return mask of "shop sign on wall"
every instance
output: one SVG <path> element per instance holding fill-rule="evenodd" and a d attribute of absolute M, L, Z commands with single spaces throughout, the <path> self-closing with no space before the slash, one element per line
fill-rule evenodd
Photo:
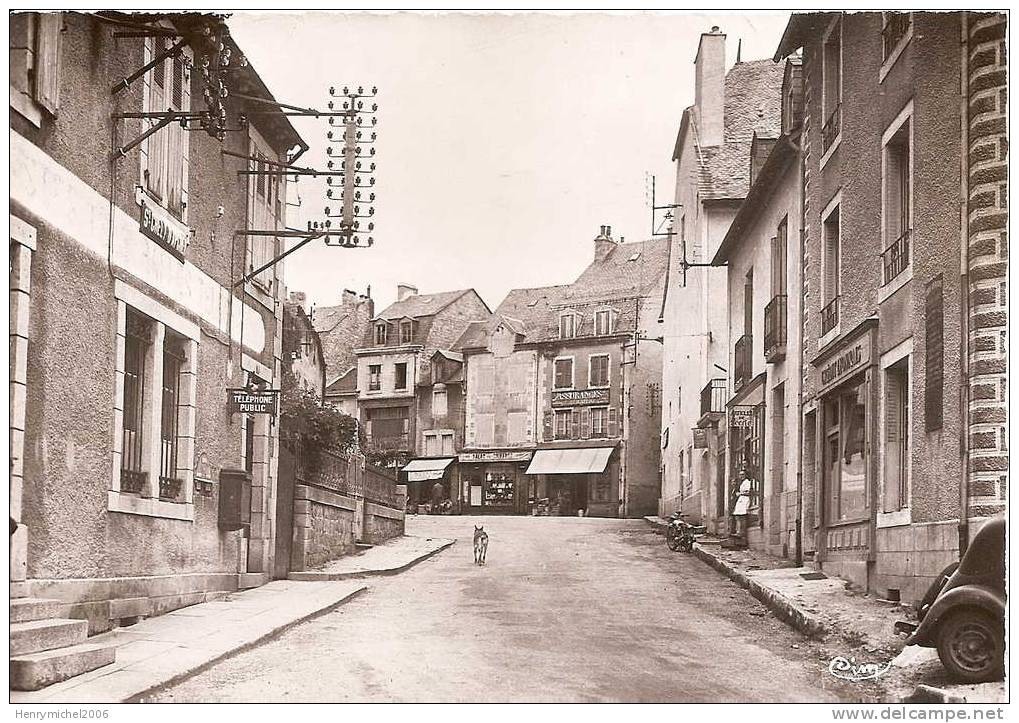
<path fill-rule="evenodd" d="M 610 400 L 610 390 L 606 388 L 600 389 L 570 390 L 553 391 L 552 396 L 551 403 L 553 407 L 558 407 L 591 405 L 608 404 Z"/>
<path fill-rule="evenodd" d="M 729 413 L 729 426 L 736 428 L 753 428 L 755 420 L 755 407 L 750 405 L 733 406 Z"/>
<path fill-rule="evenodd" d="M 871 343 L 870 336 L 863 336 L 854 342 L 845 350 L 821 368 L 821 387 L 826 389 L 838 384 L 853 374 L 867 366 L 871 360 Z"/>
<path fill-rule="evenodd" d="M 269 390 L 259 391 L 248 389 L 227 389 L 227 407 L 229 413 L 264 414 L 275 416 L 277 412 L 278 390 Z"/>
<path fill-rule="evenodd" d="M 142 234 L 154 241 L 183 264 L 190 243 L 191 237 L 191 230 L 175 218 L 164 208 L 152 202 L 148 196 L 139 190 L 136 195 L 136 199 L 140 206 L 139 223 L 139 229 Z"/>
<path fill-rule="evenodd" d="M 707 449 L 709 445 L 708 444 L 707 430 L 702 428 L 692 428 L 693 436 L 693 447 L 696 449 Z"/>
<path fill-rule="evenodd" d="M 530 461 L 532 452 L 528 451 L 519 452 L 513 451 L 487 451 L 485 452 L 464 452 L 459 455 L 459 460 L 461 463 L 466 462 L 523 462 Z"/>

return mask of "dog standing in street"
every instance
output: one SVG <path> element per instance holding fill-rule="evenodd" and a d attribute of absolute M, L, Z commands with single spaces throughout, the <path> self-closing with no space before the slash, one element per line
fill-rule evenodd
<path fill-rule="evenodd" d="M 489 537 L 482 526 L 475 525 L 473 538 L 474 554 L 474 562 L 478 565 L 484 565 L 486 557 Z"/>

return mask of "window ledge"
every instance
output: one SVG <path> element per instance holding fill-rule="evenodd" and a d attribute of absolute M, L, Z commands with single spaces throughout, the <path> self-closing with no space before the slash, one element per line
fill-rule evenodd
<path fill-rule="evenodd" d="M 876 527 L 879 529 L 899 526 L 903 526 L 911 524 L 911 516 L 909 507 L 895 512 L 881 513 L 877 513 L 876 518 Z"/>
<path fill-rule="evenodd" d="M 913 269 L 911 264 L 890 282 L 879 289 L 878 296 L 878 303 L 880 304 L 884 302 L 894 295 L 897 291 L 911 282 L 913 277 Z"/>
<path fill-rule="evenodd" d="M 841 130 L 829 147 L 823 154 L 819 163 L 819 169 L 823 170 L 827 163 L 835 152 L 839 147 L 841 143 Z"/>
<path fill-rule="evenodd" d="M 840 336 L 841 332 L 841 324 L 839 323 L 832 329 L 821 337 L 818 341 L 818 350 L 823 349 Z"/>
<path fill-rule="evenodd" d="M 909 29 L 904 36 L 900 39 L 890 55 L 882 64 L 879 71 L 879 84 L 882 83 L 902 53 L 913 37 L 914 22 L 911 21 Z"/>
<path fill-rule="evenodd" d="M 190 503 L 174 503 L 152 498 L 144 498 L 116 491 L 108 491 L 108 511 L 152 517 L 190 521 L 194 522 L 194 505 Z"/>
<path fill-rule="evenodd" d="M 269 311 L 275 310 L 275 299 L 273 295 L 269 293 L 261 283 L 254 279 L 246 282 L 244 286 L 245 293 Z"/>

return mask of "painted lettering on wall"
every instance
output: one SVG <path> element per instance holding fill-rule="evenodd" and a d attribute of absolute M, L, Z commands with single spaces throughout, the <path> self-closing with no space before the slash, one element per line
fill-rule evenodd
<path fill-rule="evenodd" d="M 870 362 L 870 342 L 869 337 L 863 337 L 850 348 L 842 353 L 821 369 L 821 387 L 829 387 L 841 381 Z"/>
<path fill-rule="evenodd" d="M 600 388 L 600 389 L 571 390 L 553 391 L 551 403 L 553 407 L 558 407 L 582 405 L 589 405 L 608 404 L 610 400 L 609 393 L 609 389 Z"/>

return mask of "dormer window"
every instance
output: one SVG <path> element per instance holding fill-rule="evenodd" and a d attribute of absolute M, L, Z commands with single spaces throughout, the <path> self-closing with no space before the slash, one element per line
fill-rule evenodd
<path fill-rule="evenodd" d="M 387 334 L 388 328 L 386 323 L 378 323 L 375 327 L 375 335 L 374 337 L 375 345 L 385 345 L 387 341 Z"/>
<path fill-rule="evenodd" d="M 559 335 L 561 339 L 568 339 L 576 337 L 577 327 L 577 321 L 576 314 L 572 313 L 561 314 L 560 316 Z"/>
<path fill-rule="evenodd" d="M 603 336 L 612 334 L 614 330 L 614 320 L 612 310 L 607 309 L 605 310 L 600 310 L 595 313 L 595 336 Z"/>
<path fill-rule="evenodd" d="M 413 323 L 410 321 L 404 321 L 400 323 L 400 340 L 401 344 L 410 344 L 413 340 Z"/>

